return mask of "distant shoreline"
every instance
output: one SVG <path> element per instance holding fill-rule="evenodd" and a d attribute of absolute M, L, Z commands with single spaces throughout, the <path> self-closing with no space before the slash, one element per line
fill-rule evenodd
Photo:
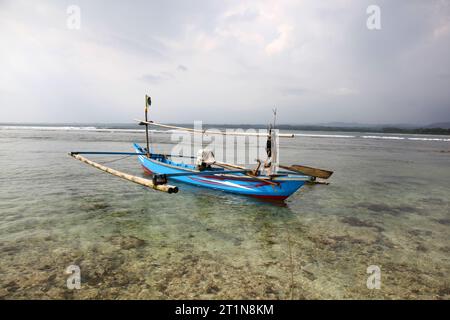
<path fill-rule="evenodd" d="M 415 128 L 404 128 L 383 126 L 379 127 L 339 127 L 333 126 L 311 125 L 292 125 L 280 124 L 275 127 L 281 130 L 314 131 L 322 131 L 345 132 L 353 132 L 376 133 L 386 133 L 409 134 L 419 134 L 442 135 L 450 135 L 450 129 L 444 128 L 427 128 L 423 127 Z M 247 125 L 241 124 L 237 125 L 221 124 L 211 125 L 207 124 L 203 127 L 219 127 L 240 128 L 245 129 L 249 128 L 262 129 L 267 128 L 267 125 Z"/>
<path fill-rule="evenodd" d="M 450 128 L 435 128 L 431 127 L 403 128 L 392 126 L 352 126 L 337 126 L 315 125 L 294 125 L 280 124 L 275 127 L 281 130 L 311 131 L 356 132 L 394 134 L 411 134 L 434 135 L 450 135 Z M 142 127 L 134 123 L 0 123 L 0 126 L 6 127 L 10 126 L 25 127 L 93 127 L 103 129 L 137 129 Z M 263 129 L 267 128 L 267 125 L 257 124 L 247 125 L 249 124 L 203 124 L 203 128 L 220 128 Z M 174 125 L 189 127 L 193 127 L 192 124 L 174 123 L 170 123 Z"/>
<path fill-rule="evenodd" d="M 356 132 L 379 133 L 386 133 L 409 134 L 419 134 L 442 135 L 450 135 L 450 129 L 440 128 L 408 128 L 386 127 L 377 128 L 365 127 L 340 127 L 318 126 L 299 126 L 281 125 L 276 127 L 280 129 L 287 130 L 318 131 L 326 131 L 349 132 Z"/>

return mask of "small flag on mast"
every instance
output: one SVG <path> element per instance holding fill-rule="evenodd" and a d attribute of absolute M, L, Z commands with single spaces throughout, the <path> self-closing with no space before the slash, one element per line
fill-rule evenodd
<path fill-rule="evenodd" d="M 146 110 L 147 112 L 150 105 L 151 107 L 151 97 L 147 95 L 145 95 L 146 103 Z"/>

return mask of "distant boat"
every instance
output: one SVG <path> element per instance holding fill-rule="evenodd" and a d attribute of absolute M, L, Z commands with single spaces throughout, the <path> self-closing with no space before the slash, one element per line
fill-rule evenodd
<path fill-rule="evenodd" d="M 192 133 L 205 133 L 204 131 L 148 121 L 148 107 L 151 103 L 150 97 L 146 96 L 145 120 L 138 123 L 146 126 L 146 148 L 134 143 L 134 152 L 107 152 L 91 151 L 71 152 L 71 156 L 96 168 L 122 178 L 161 191 L 176 193 L 180 189 L 176 186 L 168 185 L 169 181 L 185 183 L 205 188 L 263 199 L 278 200 L 284 200 L 293 194 L 306 183 L 320 183 L 329 184 L 316 179 L 328 179 L 333 171 L 298 165 L 279 165 L 276 145 L 278 138 L 293 138 L 294 134 L 277 134 L 274 129 L 276 120 L 263 135 L 267 137 L 266 149 L 267 153 L 267 158 L 262 166 L 262 161 L 258 160 L 257 168 L 251 169 L 233 164 L 218 162 L 210 150 L 199 150 L 197 157 L 187 156 L 176 156 L 156 153 L 150 148 L 148 127 L 152 125 L 171 129 L 182 130 Z M 152 176 L 151 180 L 130 175 L 105 166 L 83 157 L 82 154 L 113 155 L 133 155 L 137 156 L 145 172 Z M 238 133 L 208 131 L 207 135 L 262 135 L 257 133 L 252 133 L 236 132 Z M 174 161 L 173 158 L 184 158 L 196 159 L 195 165 Z M 286 169 L 280 172 L 279 168 Z M 276 115 L 276 110 L 274 110 L 274 118 Z"/>

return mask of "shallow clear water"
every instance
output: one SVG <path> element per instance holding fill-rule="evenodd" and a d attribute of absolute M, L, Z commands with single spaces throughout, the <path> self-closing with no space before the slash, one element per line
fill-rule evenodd
<path fill-rule="evenodd" d="M 77 130 L 0 129 L 0 298 L 121 298 L 163 299 L 174 298 L 254 298 L 261 299 L 412 298 L 450 299 L 450 215 L 449 210 L 450 164 L 450 141 L 393 140 L 364 138 L 360 135 L 352 138 L 303 136 L 281 143 L 282 161 L 334 169 L 330 186 L 305 186 L 282 205 L 262 202 L 243 197 L 182 185 L 178 194 L 172 195 L 149 190 L 101 172 L 70 158 L 66 152 L 77 150 L 132 151 L 131 142 L 143 142 L 143 134 L 135 132 L 98 132 Z M 80 265 L 82 278 L 80 290 L 67 290 L 65 269 L 72 264 Z M 369 290 L 366 284 L 370 264 L 381 268 L 381 290 Z M 136 159 L 129 158 L 109 164 L 115 168 L 138 175 L 143 175 Z M 152 138 L 164 153 L 170 150 L 168 135 L 158 134 Z M 98 156 L 100 162 L 109 160 Z"/>

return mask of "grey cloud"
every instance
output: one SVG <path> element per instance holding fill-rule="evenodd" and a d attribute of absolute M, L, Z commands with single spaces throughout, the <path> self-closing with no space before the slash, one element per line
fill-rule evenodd
<path fill-rule="evenodd" d="M 152 84 L 157 84 L 164 80 L 165 79 L 161 76 L 159 75 L 145 74 L 147 75 L 143 75 L 140 79 Z"/>
<path fill-rule="evenodd" d="M 285 87 L 280 89 L 280 91 L 285 95 L 296 96 L 300 96 L 305 94 L 308 93 L 309 90 L 305 89 L 306 88 L 294 87 Z"/>
<path fill-rule="evenodd" d="M 132 5 L 122 1 L 76 0 L 81 9 L 81 31 L 69 31 L 65 25 L 67 1 L 16 1 L 0 1 L 0 37 L 8 47 L 0 52 L 0 100 L 3 105 L 24 106 L 12 109 L 0 108 L 0 120 L 5 121 L 21 121 L 24 113 L 33 114 L 36 121 L 111 121 L 118 122 L 133 118 L 134 112 L 128 105 L 140 102 L 150 83 L 154 99 L 158 99 L 161 108 L 154 111 L 160 121 L 187 122 L 200 119 L 206 122 L 237 122 L 233 114 L 240 112 L 239 121 L 265 122 L 273 104 L 279 106 L 279 122 L 332 122 L 336 121 L 374 123 L 432 122 L 450 120 L 450 2 L 435 0 L 376 0 L 381 9 L 382 30 L 372 32 L 366 28 L 366 8 L 375 2 L 371 0 L 356 0 L 328 2 L 291 0 L 267 2 L 227 1 L 134 1 Z M 57 108 L 64 104 L 71 110 L 70 119 Z M 23 92 L 40 99 L 27 100 Z M 102 105 L 110 106 L 106 119 Z M 307 105 L 300 114 L 298 109 Z"/>
<path fill-rule="evenodd" d="M 251 21 L 258 17 L 259 15 L 258 11 L 254 9 L 250 8 L 248 8 L 242 12 L 235 13 L 230 15 L 226 17 L 226 20 L 230 22 Z"/>
<path fill-rule="evenodd" d="M 168 72 L 162 72 L 158 74 L 145 74 L 139 78 L 139 79 L 152 84 L 159 84 L 167 80 L 174 79 L 174 78 L 172 74 Z"/>

